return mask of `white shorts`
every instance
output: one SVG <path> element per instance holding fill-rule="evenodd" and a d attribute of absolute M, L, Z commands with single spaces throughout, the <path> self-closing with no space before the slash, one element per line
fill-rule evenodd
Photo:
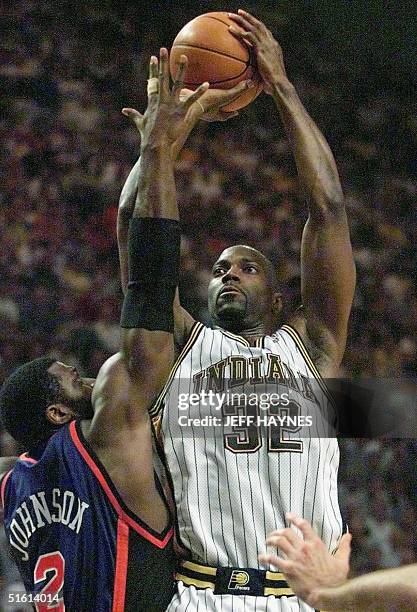
<path fill-rule="evenodd" d="M 213 589 L 197 589 L 193 586 L 185 586 L 182 581 L 177 581 L 177 591 L 165 612 L 191 612 L 195 611 L 202 612 L 207 611 L 214 612 L 313 612 L 315 610 L 294 596 L 277 598 L 271 595 L 259 597 L 239 595 L 214 595 Z"/>

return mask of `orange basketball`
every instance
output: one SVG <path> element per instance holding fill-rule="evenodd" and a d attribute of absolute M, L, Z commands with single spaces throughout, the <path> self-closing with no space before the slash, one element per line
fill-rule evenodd
<path fill-rule="evenodd" d="M 170 66 L 171 74 L 174 78 L 178 67 L 180 55 L 185 54 L 188 59 L 188 65 L 185 77 L 184 87 L 195 89 L 203 82 L 209 82 L 211 87 L 221 89 L 230 89 L 241 81 L 250 79 L 255 83 L 255 87 L 245 91 L 233 102 L 223 107 L 224 111 L 233 111 L 243 108 L 259 95 L 262 90 L 262 81 L 257 71 L 255 58 L 254 54 L 247 45 L 239 40 L 229 32 L 228 26 L 232 25 L 238 28 L 239 26 L 229 18 L 227 12 L 210 12 L 197 17 L 185 25 L 178 34 L 173 43 L 170 55 Z"/>

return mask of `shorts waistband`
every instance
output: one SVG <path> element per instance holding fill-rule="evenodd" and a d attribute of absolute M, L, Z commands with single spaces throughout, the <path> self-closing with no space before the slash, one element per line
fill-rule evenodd
<path fill-rule="evenodd" d="M 278 598 L 284 596 L 294 596 L 294 593 L 286 581 L 282 573 L 250 568 L 222 567 L 212 567 L 190 561 L 182 561 L 177 569 L 175 579 L 182 582 L 187 586 L 193 586 L 198 589 L 212 588 L 215 594 L 247 595 L 256 596 L 273 596 Z"/>

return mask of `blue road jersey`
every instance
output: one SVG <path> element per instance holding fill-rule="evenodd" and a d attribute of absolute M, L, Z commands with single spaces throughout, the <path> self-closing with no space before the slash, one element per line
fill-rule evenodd
<path fill-rule="evenodd" d="M 102 465 L 82 434 L 80 423 L 74 421 L 53 435 L 37 457 L 22 455 L 13 470 L 6 474 L 1 484 L 1 494 L 4 511 L 4 522 L 11 553 L 20 571 L 27 591 L 36 601 L 37 609 L 41 611 L 99 612 L 162 611 L 168 606 L 174 590 L 173 575 L 175 563 L 173 547 L 173 529 L 171 521 L 162 533 L 157 533 L 127 508 Z M 162 489 L 156 477 L 161 496 Z"/>

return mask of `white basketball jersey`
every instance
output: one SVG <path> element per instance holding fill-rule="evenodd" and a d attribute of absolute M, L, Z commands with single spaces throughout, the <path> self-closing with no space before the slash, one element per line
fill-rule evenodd
<path fill-rule="evenodd" d="M 328 424 L 330 400 L 327 390 L 296 331 L 288 326 L 283 326 L 273 335 L 260 338 L 254 347 L 241 337 L 222 330 L 212 330 L 197 322 L 151 414 L 160 418 L 160 434 L 169 471 L 172 477 L 181 544 L 189 551 L 192 560 L 210 565 L 260 568 L 257 555 L 266 552 L 265 539 L 271 531 L 288 526 L 284 513 L 290 512 L 308 519 L 331 551 L 336 548 L 343 529 L 337 494 L 337 478 L 339 451 L 336 437 L 330 437 Z M 300 428 L 299 424 L 307 424 L 309 414 L 314 417 L 311 425 Z M 268 402 L 274 392 L 278 399 L 274 405 Z M 277 416 L 291 418 L 277 423 Z M 261 406 L 259 400 L 263 396 L 265 405 Z"/>

